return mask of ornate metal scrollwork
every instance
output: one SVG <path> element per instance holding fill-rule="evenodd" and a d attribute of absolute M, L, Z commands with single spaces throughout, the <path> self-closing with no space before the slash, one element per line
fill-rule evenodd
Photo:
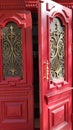
<path fill-rule="evenodd" d="M 21 28 L 18 28 L 16 24 L 13 22 L 9 22 L 2 30 L 2 49 L 3 65 L 3 78 L 10 77 L 14 77 L 18 76 L 22 78 L 22 39 L 21 32 Z"/>
<path fill-rule="evenodd" d="M 64 64 L 65 60 L 64 62 L 65 58 L 64 60 L 65 55 L 64 57 L 65 40 L 65 34 L 64 27 L 61 23 L 60 19 L 58 18 L 54 18 L 54 19 L 50 26 L 50 63 L 51 61 L 50 66 L 50 73 L 51 81 L 55 80 L 53 79 L 58 79 L 63 78 L 64 80 L 64 72 L 65 74 Z"/>

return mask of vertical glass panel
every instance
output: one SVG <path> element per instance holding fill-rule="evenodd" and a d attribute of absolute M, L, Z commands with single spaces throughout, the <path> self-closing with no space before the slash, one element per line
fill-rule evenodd
<path fill-rule="evenodd" d="M 62 24 L 60 19 L 56 17 L 56 19 L 55 17 L 52 23 L 51 21 L 50 30 L 50 73 L 51 81 L 56 80 L 54 79 L 58 80 L 62 78 L 63 79 L 64 79 L 65 71 L 64 65 L 65 63 L 65 54 L 64 50 L 65 46 L 65 30 L 63 25 Z"/>
<path fill-rule="evenodd" d="M 6 25 L 2 30 L 2 49 L 3 65 L 3 78 L 10 77 L 14 77 L 18 76 L 18 77 L 22 78 L 22 38 L 21 33 L 22 35 L 21 30 L 21 28 L 17 28 L 19 27 L 13 22 L 10 22 L 6 24 Z"/>

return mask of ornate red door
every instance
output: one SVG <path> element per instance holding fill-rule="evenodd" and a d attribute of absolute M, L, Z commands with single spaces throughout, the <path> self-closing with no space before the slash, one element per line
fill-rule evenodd
<path fill-rule="evenodd" d="M 72 122 L 71 118 L 72 114 L 72 48 L 71 50 L 72 44 L 72 14 L 71 10 L 52 1 L 44 0 L 40 0 L 39 5 L 39 13 L 38 11 L 39 17 L 39 23 L 38 21 L 39 27 L 39 53 L 40 81 L 40 130 L 72 130 Z"/>
<path fill-rule="evenodd" d="M 29 130 L 29 129 L 33 130 L 33 95 L 32 76 L 32 41 L 31 36 L 32 38 L 31 28 L 32 30 L 31 16 L 30 12 L 26 11 L 22 12 L 23 11 L 13 10 L 8 11 L 1 10 L 0 17 L 0 130 Z"/>

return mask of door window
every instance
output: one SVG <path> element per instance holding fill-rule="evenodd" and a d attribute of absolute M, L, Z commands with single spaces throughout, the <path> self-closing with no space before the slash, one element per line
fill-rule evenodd
<path fill-rule="evenodd" d="M 17 23 L 12 22 L 8 22 L 4 28 L 2 30 L 2 49 L 3 65 L 3 78 L 10 77 L 14 77 L 19 76 L 20 78 L 23 76 L 22 69 L 23 71 L 22 67 L 23 69 L 22 64 L 22 41 L 21 28 L 20 28 L 15 24 Z"/>
<path fill-rule="evenodd" d="M 53 81 L 55 79 L 62 79 L 60 78 L 64 79 L 65 71 L 64 67 L 65 61 L 65 56 L 64 52 L 65 46 L 65 39 L 64 41 L 65 37 L 65 29 L 63 25 L 62 24 L 61 20 L 57 17 L 53 19 L 53 22 L 51 22 L 50 27 L 50 62 L 51 60 L 50 67 L 50 73 L 51 81 Z"/>

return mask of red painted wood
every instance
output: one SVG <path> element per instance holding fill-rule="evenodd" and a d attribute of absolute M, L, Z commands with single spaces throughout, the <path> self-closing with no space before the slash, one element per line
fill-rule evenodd
<path fill-rule="evenodd" d="M 71 118 L 72 110 L 72 49 L 72 28 L 72 14 L 71 10 L 52 1 L 44 0 L 40 0 L 39 5 L 39 10 L 38 12 L 39 16 L 38 20 L 39 30 L 38 34 L 39 38 L 39 61 L 40 79 L 40 90 L 39 88 L 40 94 L 40 130 L 52 130 L 52 129 L 56 130 L 60 129 L 61 130 L 72 130 L 72 122 Z M 60 80 L 58 83 L 58 80 L 55 82 L 50 83 L 50 52 L 49 54 L 50 50 L 50 24 L 53 20 L 56 16 L 57 17 L 61 19 L 62 23 L 65 27 L 66 32 L 64 33 L 66 34 L 65 37 L 65 77 L 64 81 L 61 82 Z M 48 71 L 47 73 L 49 77 L 47 81 L 46 76 L 46 64 L 48 60 Z"/>
<path fill-rule="evenodd" d="M 33 81 L 32 74 L 33 74 L 32 63 L 32 34 L 31 27 L 32 29 L 31 17 L 30 12 L 26 11 L 23 10 L 28 9 L 33 12 L 36 11 L 38 7 L 39 13 L 38 12 L 39 17 L 38 21 L 39 29 L 38 35 L 39 41 L 39 73 L 40 81 L 39 85 L 40 97 L 40 130 L 53 130 L 51 129 L 58 130 L 56 129 L 65 130 L 72 130 L 71 123 L 71 118 L 72 98 L 72 79 L 71 68 L 72 70 L 71 60 L 72 56 L 71 49 L 72 40 L 71 36 L 72 32 L 71 27 L 71 19 L 72 21 L 71 11 L 68 9 L 53 2 L 51 2 L 47 0 L 40 0 L 39 3 L 35 0 L 26 1 L 24 0 L 15 0 L 11 1 L 7 0 L 3 0 L 0 3 L 0 43 L 3 43 L 2 42 L 1 36 L 2 38 L 2 31 L 1 29 L 5 26 L 7 22 L 11 21 L 15 22 L 18 26 L 22 28 L 22 45 L 23 53 L 22 51 L 23 61 L 23 70 L 24 77 L 21 81 L 19 77 L 13 78 L 7 78 L 3 81 L 2 74 L 2 45 L 0 44 L 0 96 L 0 130 L 33 130 L 33 84 L 32 86 Z M 53 18 L 57 16 L 60 17 L 63 23 L 66 28 L 66 57 L 65 55 L 66 63 L 65 67 L 66 69 L 66 80 L 63 82 L 53 82 L 53 84 L 50 84 L 46 79 L 46 64 L 45 64 L 47 60 L 48 60 L 50 64 L 49 53 L 49 26 L 53 19 Z M 64 3 L 64 5 L 71 6 L 67 4 L 69 3 Z M 48 66 L 49 68 L 49 63 Z"/>
<path fill-rule="evenodd" d="M 23 11 L 15 10 L 11 11 L 7 10 L 7 11 L 2 10 L 0 13 L 0 49 L 0 85 L 0 130 L 29 130 L 29 129 L 33 130 L 33 84 L 32 86 L 33 80 L 32 62 L 32 23 L 31 16 L 30 12 L 26 11 L 25 12 Z M 2 74 L 3 69 L 2 52 L 2 31 L 1 31 L 6 24 L 11 21 L 16 23 L 18 27 L 22 29 L 22 54 L 23 72 L 23 79 L 20 79 L 20 77 L 14 77 L 12 78 L 10 77 L 3 79 L 3 72 Z"/>
<path fill-rule="evenodd" d="M 21 10 L 25 9 L 30 10 L 33 12 L 37 11 L 38 9 L 39 3 L 38 5 L 38 0 L 23 0 L 19 1 L 21 0 L 18 0 L 14 1 L 16 0 L 11 1 L 7 0 L 2 0 L 0 4 L 0 9 L 3 10 L 8 10 L 8 9 L 12 10 L 10 9 L 14 10 L 23 9 Z M 73 9 L 73 0 L 60 0 L 62 1 L 58 0 L 52 0 L 54 1 L 68 7 L 72 9 Z"/>

